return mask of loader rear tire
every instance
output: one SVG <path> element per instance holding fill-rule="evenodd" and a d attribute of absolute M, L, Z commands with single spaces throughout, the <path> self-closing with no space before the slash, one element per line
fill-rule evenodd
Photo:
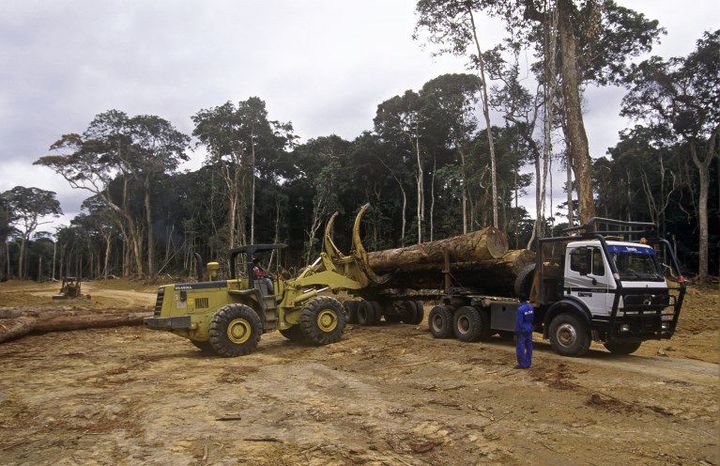
<path fill-rule="evenodd" d="M 225 357 L 233 357 L 249 354 L 256 350 L 263 331 L 263 325 L 257 313 L 247 305 L 241 304 L 229 304 L 217 311 L 210 321 L 209 330 L 209 343 L 213 350 L 218 354 Z"/>
<path fill-rule="evenodd" d="M 446 306 L 435 306 L 430 312 L 428 316 L 428 326 L 434 338 L 449 338 L 453 336 L 453 314 L 450 308 Z"/>
<path fill-rule="evenodd" d="M 336 299 L 329 297 L 316 297 L 306 304 L 301 312 L 299 326 L 308 342 L 315 345 L 325 345 L 339 341 L 341 337 L 346 323 L 345 314 L 341 303 Z"/>
<path fill-rule="evenodd" d="M 284 337 L 293 342 L 302 343 L 306 342 L 305 336 L 302 331 L 301 327 L 299 325 L 295 325 L 287 329 L 279 329 L 279 331 Z"/>

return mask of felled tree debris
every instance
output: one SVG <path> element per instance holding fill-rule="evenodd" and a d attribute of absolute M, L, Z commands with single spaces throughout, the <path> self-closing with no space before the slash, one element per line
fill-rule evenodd
<path fill-rule="evenodd" d="M 144 318 L 150 316 L 150 312 L 143 308 L 123 308 L 98 310 L 94 309 L 76 309 L 63 307 L 46 309 L 32 308 L 22 308 L 0 309 L 0 343 L 19 338 L 28 334 L 38 334 L 52 332 L 84 329 L 142 325 Z"/>

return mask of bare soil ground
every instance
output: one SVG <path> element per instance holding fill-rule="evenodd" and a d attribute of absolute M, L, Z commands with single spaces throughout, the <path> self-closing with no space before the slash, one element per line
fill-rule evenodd
<path fill-rule="evenodd" d="M 637 355 L 616 358 L 598 346 L 582 359 L 563 358 L 552 353 L 546 343 L 538 341 L 532 370 L 514 370 L 514 347 L 500 340 L 471 344 L 431 338 L 426 327 L 400 324 L 349 328 L 341 343 L 319 348 L 294 345 L 276 333 L 264 335 L 258 352 L 244 358 L 224 359 L 204 355 L 186 341 L 171 334 L 134 327 L 65 332 L 33 336 L 0 345 L 0 464 L 407 464 L 710 464 L 720 464 L 719 291 L 692 291 L 674 340 L 646 343 Z M 152 294 L 116 295 L 98 286 L 92 293 L 100 299 L 150 299 Z M 0 284 L 0 293 L 11 293 Z"/>

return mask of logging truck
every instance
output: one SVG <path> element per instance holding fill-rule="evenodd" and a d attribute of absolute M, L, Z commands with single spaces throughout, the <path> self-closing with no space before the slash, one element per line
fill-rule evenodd
<path fill-rule="evenodd" d="M 686 290 L 686 285 L 673 250 L 667 241 L 658 237 L 654 224 L 593 218 L 585 225 L 565 230 L 568 236 L 545 238 L 536 241 L 536 252 L 531 264 L 532 252 L 510 251 L 495 259 L 473 261 L 464 256 L 454 263 L 452 253 L 440 248 L 444 258 L 442 267 L 420 266 L 409 267 L 410 273 L 399 272 L 400 278 L 394 281 L 406 285 L 413 281 L 423 285 L 437 283 L 438 277 L 443 277 L 443 291 L 396 289 L 381 285 L 356 290 L 355 294 L 363 299 L 345 303 L 349 321 L 364 324 L 377 323 L 383 315 L 385 320 L 418 323 L 422 320 L 422 298 L 440 301 L 428 314 L 428 327 L 434 337 L 474 341 L 486 339 L 496 334 L 506 338 L 512 338 L 516 308 L 520 302 L 527 300 L 535 307 L 535 328 L 558 354 L 579 357 L 588 351 L 591 341 L 601 342 L 613 354 L 630 354 L 637 350 L 645 339 L 670 339 L 675 331 Z M 502 291 L 504 296 L 491 295 L 488 291 Z M 371 257 L 370 264 L 383 262 Z M 393 284 L 392 274 L 384 283 Z"/>

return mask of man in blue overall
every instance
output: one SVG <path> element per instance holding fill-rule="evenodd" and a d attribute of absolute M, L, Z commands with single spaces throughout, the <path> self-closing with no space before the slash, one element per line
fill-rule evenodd
<path fill-rule="evenodd" d="M 523 369 L 531 367 L 532 357 L 532 337 L 534 314 L 534 307 L 526 301 L 517 307 L 515 325 L 516 347 L 517 367 Z"/>

